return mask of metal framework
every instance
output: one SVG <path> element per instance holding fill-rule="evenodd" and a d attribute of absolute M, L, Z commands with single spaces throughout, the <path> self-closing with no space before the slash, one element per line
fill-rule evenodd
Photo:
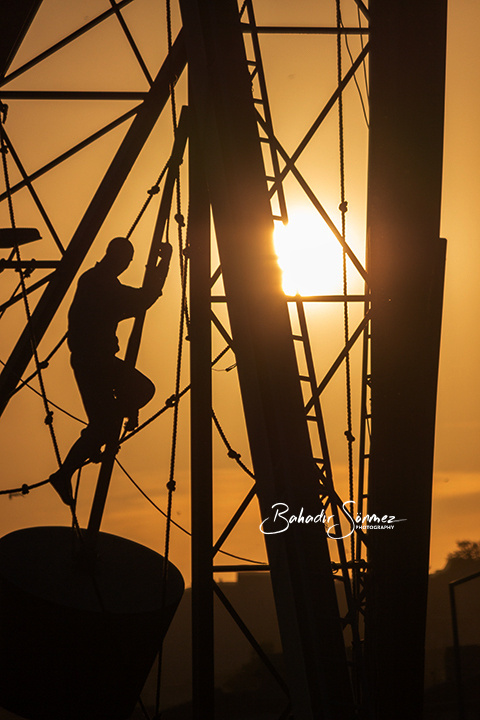
<path fill-rule="evenodd" d="M 195 718 L 213 717 L 214 665 L 214 595 L 221 601 L 254 649 L 261 655 L 285 696 L 285 717 L 306 718 L 380 718 L 387 704 L 393 717 L 420 717 L 433 440 L 444 247 L 438 240 L 445 41 L 445 5 L 429 0 L 353 1 L 345 9 L 331 2 L 323 25 L 296 26 L 257 21 L 255 0 L 179 0 L 183 26 L 154 77 L 129 28 L 125 12 L 134 0 L 111 1 L 111 8 L 9 72 L 10 64 L 39 3 L 26 4 L 16 16 L 14 38 L 4 60 L 0 99 L 10 105 L 7 131 L 21 114 L 19 103 L 105 101 L 131 103 L 131 108 L 35 169 L 27 164 L 8 133 L 6 140 L 14 167 L 13 199 L 27 192 L 45 237 L 41 261 L 21 261 L 36 274 L 54 270 L 28 286 L 29 298 L 37 299 L 30 323 L 18 336 L 0 377 L 0 407 L 3 412 L 32 360 L 31 331 L 39 347 L 67 292 L 165 108 L 172 89 L 188 63 L 189 145 L 189 213 L 187 248 L 191 270 L 190 283 L 193 660 L 193 697 Z M 345 203 L 339 212 L 321 198 L 318 137 L 346 98 L 353 97 L 371 53 L 369 142 L 368 265 L 361 242 L 352 247 L 345 234 Z M 279 137 L 264 53 L 270 39 L 295 35 L 315 36 L 318 43 L 337 43 L 337 73 L 328 96 L 291 152 Z M 212 348 L 219 340 L 234 351 L 253 466 L 251 487 L 218 538 L 213 537 L 213 485 L 212 416 L 233 460 L 248 471 L 212 413 Z M 336 295 L 283 296 L 271 238 L 273 225 L 287 222 L 290 200 L 299 194 L 313 208 L 341 250 L 348 283 Z M 117 21 L 142 77 L 141 89 L 105 91 L 17 87 L 15 82 L 103 24 Z M 65 242 L 41 199 L 41 182 L 49 173 L 126 124 L 130 124 L 69 242 Z M 270 570 L 288 675 L 282 678 L 216 582 L 215 574 L 258 569 Z M 264 519 L 279 501 L 313 516 L 330 516 L 328 538 L 323 523 L 291 525 L 287 534 L 265 535 L 269 565 L 223 564 L 218 555 L 256 496 Z M 357 417 L 352 425 L 334 420 L 328 393 L 353 362 Z M 332 352 L 312 308 L 342 308 L 338 346 Z M 409 521 L 392 532 L 364 532 L 356 514 L 404 517 Z M 346 482 L 339 467 L 337 435 L 346 429 L 344 444 L 352 462 L 355 435 L 358 448 Z M 16 289 L 0 305 L 2 315 L 16 306 L 22 294 Z M 6 257 L 1 268 L 10 273 L 19 262 Z M 91 522 L 98 530 L 103 509 L 92 512 Z M 400 44 L 409 36 L 409 63 Z M 104 477 L 102 508 L 112 467 Z M 405 604 L 404 586 L 410 587 L 411 605 Z M 347 371 L 347 407 L 352 403 Z M 217 241 L 212 245 L 211 212 Z M 221 265 L 212 265 L 217 248 Z M 385 146 L 392 150 L 386 163 Z M 359 103 L 356 122 L 362 122 Z"/>

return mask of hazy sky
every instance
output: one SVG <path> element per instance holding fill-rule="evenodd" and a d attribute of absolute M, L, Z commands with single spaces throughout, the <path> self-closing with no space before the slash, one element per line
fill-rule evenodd
<path fill-rule="evenodd" d="M 477 278 L 480 248 L 476 211 L 479 193 L 480 145 L 477 138 L 480 111 L 478 27 L 480 8 L 474 0 L 452 1 L 449 16 L 443 215 L 442 234 L 449 240 L 439 392 L 431 568 L 442 568 L 446 554 L 462 539 L 479 540 L 480 485 L 478 364 L 480 288 Z M 274 36 L 261 41 L 276 133 L 283 146 L 292 153 L 336 86 L 335 38 Z M 8 85 L 8 89 L 147 90 L 147 84 L 116 22 L 113 18 Z M 136 104 L 131 102 L 35 102 L 9 100 L 8 132 L 27 171 L 32 172 Z M 43 480 L 56 468 L 40 398 L 25 389 L 12 400 L 2 419 L 2 490 Z M 66 246 L 127 127 L 122 126 L 34 184 Z M 164 296 L 149 314 L 138 366 L 155 380 L 157 395 L 142 416 L 155 412 L 173 392 L 179 309 L 179 281 L 176 255 Z M 101 257 L 110 236 L 125 234 L 170 152 L 171 119 L 167 108 L 85 261 L 85 268 Z M 367 134 L 357 90 L 352 84 L 345 93 L 348 218 L 347 239 L 363 260 Z M 168 473 L 172 415 L 169 411 L 123 448 L 118 459 L 159 506 L 165 507 L 165 485 Z M 102 528 L 163 550 L 164 521 L 117 468 Z M 45 0 L 12 70 L 111 6 L 106 0 Z M 337 224 L 339 199 L 337 119 L 333 110 L 298 165 Z M 0 520 L 3 533 L 27 525 L 67 524 L 70 516 L 48 485 L 24 497 L 0 497 Z M 167 44 L 164 5 L 152 0 L 135 0 L 123 12 L 153 76 L 165 56 Z M 235 371 L 224 371 L 235 361 L 229 352 L 214 371 L 214 406 L 230 441 L 248 465 L 249 458 Z M 333 25 L 336 10 L 334 1 L 255 0 L 258 24 Z M 222 443 L 215 437 L 215 508 L 217 533 L 252 483 L 228 458 Z M 313 339 L 320 377 L 340 351 L 343 329 L 340 307 L 310 310 Z M 345 476 L 343 379 L 341 375 L 325 396 L 325 411 L 337 478 L 342 486 Z M 63 347 L 44 374 L 49 398 L 75 415 L 85 417 Z M 189 529 L 188 396 L 182 402 L 174 518 Z M 226 547 L 233 553 L 262 560 L 264 555 L 257 511 L 253 507 Z M 38 226 L 44 238 L 35 250 L 35 257 L 55 258 L 59 256 L 26 191 L 14 197 L 18 224 Z M 139 285 L 156 211 L 152 210 L 135 233 L 136 259 L 123 281 Z M 24 321 L 20 304 L 1 319 L 0 358 L 5 361 Z M 291 179 L 285 184 L 292 228 L 307 214 L 313 227 L 311 208 Z M 63 456 L 82 425 L 55 410 L 55 424 Z M 64 332 L 70 292 L 40 348 L 44 358 Z M 174 529 L 171 556 L 188 579 L 188 536 Z M 90 467 L 84 470 L 78 516 L 85 524 L 95 475 Z M 1 302 L 9 297 L 16 279 L 11 271 L 3 272 Z M 345 25 L 357 23 L 354 2 L 344 0 Z M 178 105 L 186 101 L 184 78 L 177 85 Z M 321 240 L 319 230 L 309 229 L 321 245 L 333 245 L 332 239 Z M 330 269 L 340 292 L 341 267 Z M 9 224 L 5 202 L 0 209 L 1 225 Z M 188 384 L 188 346 L 181 383 Z M 350 288 L 359 290 L 358 277 L 350 271 Z M 353 55 L 359 52 L 359 39 L 349 41 Z M 352 329 L 359 319 L 359 311 L 351 308 Z M 359 385 L 353 399 L 357 426 Z M 365 98 L 363 70 L 357 76 Z M 223 347 L 220 338 L 215 337 L 214 353 Z M 354 381 L 359 373 L 354 353 Z M 123 347 L 129 328 L 122 328 Z M 11 166 L 12 183 L 19 177 Z M 179 15 L 174 7 L 175 33 Z M 336 292 L 334 286 L 316 292 Z"/>

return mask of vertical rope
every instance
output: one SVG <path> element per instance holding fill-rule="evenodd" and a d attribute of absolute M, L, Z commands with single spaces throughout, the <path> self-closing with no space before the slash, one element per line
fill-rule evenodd
<path fill-rule="evenodd" d="M 168 491 L 166 517 L 165 540 L 161 608 L 162 614 L 166 604 L 166 591 L 167 587 L 172 517 L 173 495 L 176 489 L 175 472 L 176 455 L 178 434 L 180 387 L 183 352 L 183 342 L 186 318 L 188 322 L 187 299 L 186 300 L 188 260 L 184 254 L 183 237 L 184 217 L 182 213 L 182 199 L 179 167 L 176 182 L 176 208 L 175 219 L 177 223 L 179 256 L 181 283 L 181 303 L 177 355 L 171 449 L 169 473 L 169 478 L 166 486 Z M 156 696 L 155 709 L 155 718 L 160 718 L 160 698 L 163 650 L 163 639 L 158 655 Z M 166 0 L 166 14 L 168 55 L 170 58 L 173 44 L 172 31 L 171 0 Z M 175 78 L 170 81 L 170 94 L 173 132 L 175 137 L 178 128 L 175 91 Z M 166 232 L 168 239 L 169 223 L 168 219 Z"/>
<path fill-rule="evenodd" d="M 339 148 L 340 180 L 340 202 L 339 209 L 341 213 L 341 228 L 342 238 L 346 241 L 346 213 L 348 209 L 348 204 L 346 200 L 345 181 L 344 116 L 342 82 L 342 43 L 340 31 L 342 23 L 340 0 L 335 0 L 336 4 L 337 46 L 337 81 L 339 89 L 338 106 Z M 353 443 L 355 439 L 352 430 L 351 370 L 350 353 L 346 351 L 345 362 L 346 394 L 346 410 L 347 428 L 345 435 L 347 439 L 348 457 L 349 500 L 354 501 Z M 344 304 L 344 341 L 347 348 L 349 340 L 349 320 L 347 294 L 348 290 L 347 257 L 345 250 L 343 250 L 343 293 L 345 297 Z M 355 558 L 355 537 L 353 532 L 350 537 L 351 551 L 351 560 Z"/>
<path fill-rule="evenodd" d="M 25 275 L 21 266 L 21 256 L 18 243 L 14 235 L 14 255 L 17 262 L 20 282 L 30 338 L 31 345 L 40 387 L 41 395 L 45 412 L 45 423 L 48 427 L 51 438 L 54 451 L 58 466 L 61 467 L 61 458 L 53 425 L 53 413 L 50 409 L 42 374 L 41 365 L 38 354 L 37 345 L 34 335 L 31 319 L 32 318 L 28 298 L 28 294 L 25 279 Z M 0 152 L 2 156 L 2 160 L 6 189 L 8 206 L 11 226 L 13 231 L 16 231 L 16 226 L 10 182 L 8 169 L 7 158 L 8 149 L 3 125 L 6 117 L 6 106 L 2 106 L 2 118 L 0 124 Z"/>

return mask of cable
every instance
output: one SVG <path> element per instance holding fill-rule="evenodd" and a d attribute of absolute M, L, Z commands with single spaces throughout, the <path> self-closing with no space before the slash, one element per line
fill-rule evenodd
<path fill-rule="evenodd" d="M 169 166 L 171 158 L 169 158 L 165 164 L 160 174 L 155 183 L 147 192 L 148 196 L 129 230 L 126 235 L 126 238 L 129 239 L 133 233 L 148 207 L 148 206 L 155 195 L 158 194 L 160 187 L 160 183 L 164 176 Z"/>
<path fill-rule="evenodd" d="M 48 427 L 54 451 L 58 466 L 61 467 L 61 459 L 56 436 L 53 424 L 53 413 L 50 409 L 46 392 L 39 358 L 37 345 L 32 326 L 32 322 L 24 271 L 21 265 L 21 257 L 18 243 L 14 235 L 14 251 L 18 264 L 18 268 L 27 322 L 34 359 L 39 381 L 40 389 L 45 412 L 45 423 Z M 3 125 L 6 119 L 6 106 L 2 106 L 2 117 L 0 123 L 0 150 L 2 157 L 3 168 L 11 227 L 14 232 L 16 229 L 16 225 L 8 170 L 7 157 L 8 149 L 5 137 Z"/>
<path fill-rule="evenodd" d="M 341 0 L 335 0 L 336 4 L 337 38 L 337 81 L 339 90 L 338 101 L 339 156 L 340 166 L 340 206 L 342 227 L 341 232 L 344 243 L 346 240 L 346 214 L 348 207 L 345 191 L 345 159 L 344 124 L 342 78 L 342 51 L 340 30 L 342 26 L 341 5 Z M 350 352 L 346 351 L 345 357 L 346 401 L 347 427 L 345 434 L 347 439 L 348 455 L 349 497 L 351 503 L 354 499 L 353 454 L 353 443 L 355 439 L 352 430 L 351 370 L 350 361 Z M 344 340 L 347 349 L 349 341 L 349 325 L 348 300 L 344 301 Z M 348 294 L 347 259 L 345 250 L 343 250 L 343 292 L 346 299 Z M 353 532 L 350 537 L 351 545 L 351 559 L 355 558 L 355 537 Z"/>
<path fill-rule="evenodd" d="M 65 333 L 58 343 L 45 359 L 40 364 L 40 368 L 43 370 L 47 368 L 51 359 L 56 353 L 67 339 L 67 333 Z M 26 384 L 36 393 L 35 389 L 28 385 L 30 381 L 36 377 L 39 372 L 35 371 L 26 379 L 21 381 L 12 392 L 10 397 L 11 397 L 22 389 Z M 69 413 L 53 403 L 49 401 L 55 407 L 68 415 Z M 0 360 L 1 363 L 5 366 L 4 362 Z"/>
<path fill-rule="evenodd" d="M 162 613 L 166 604 L 166 591 L 167 585 L 173 498 L 173 494 L 176 488 L 174 477 L 178 429 L 179 399 L 183 346 L 183 340 L 187 303 L 186 299 L 188 258 L 183 255 L 183 234 L 184 220 L 181 209 L 180 169 L 179 168 L 176 180 L 176 201 L 177 211 L 175 217 L 177 223 L 180 267 L 181 275 L 181 301 L 175 389 L 175 397 L 169 479 L 167 483 L 168 496 L 167 501 L 167 510 L 165 534 L 165 545 L 163 567 L 162 606 Z M 158 652 L 156 697 L 155 706 L 155 718 L 159 716 L 163 647 L 163 639 Z M 168 58 L 171 58 L 173 44 L 172 31 L 171 0 L 166 0 L 166 14 Z M 171 103 L 172 121 L 174 137 L 177 132 L 177 119 L 174 80 L 169 85 Z M 168 241 L 169 222 L 169 217 L 167 223 L 167 239 Z"/>
<path fill-rule="evenodd" d="M 364 79 L 366 91 L 367 100 L 369 103 L 369 83 L 367 69 L 365 61 L 363 61 Z M 357 6 L 357 11 L 358 27 L 363 28 L 361 18 L 360 8 L 361 7 Z M 363 36 L 360 32 L 360 39 L 362 51 L 364 50 L 364 45 Z"/>
<path fill-rule="evenodd" d="M 356 74 L 354 74 L 353 77 L 354 82 L 357 89 L 361 104 L 363 114 L 367 128 L 369 128 L 369 122 L 368 115 L 366 109 L 364 98 L 357 79 Z M 346 33 L 345 38 L 346 46 L 352 65 L 354 64 L 353 57 L 350 48 L 348 40 L 348 36 Z M 362 63 L 364 70 L 364 74 L 366 87 L 367 97 L 368 99 L 368 88 L 366 76 L 365 72 L 365 60 Z M 364 50 L 363 38 L 360 34 L 360 36 L 362 51 Z M 360 14 L 359 16 L 359 24 L 361 28 L 360 19 Z M 341 27 L 344 27 L 342 20 L 341 22 Z M 357 7 L 357 11 L 359 15 L 359 10 Z"/>
<path fill-rule="evenodd" d="M 120 441 L 120 445 L 129 440 L 135 435 L 163 414 L 167 410 L 174 407 L 175 399 L 175 394 L 168 398 L 163 407 L 133 431 L 123 437 Z M 25 484 L 14 489 L 6 490 L 0 490 L 0 495 L 9 495 L 28 494 L 30 490 L 40 487 L 48 483 L 48 479 L 31 485 Z M 71 418 L 84 425 L 88 424 L 85 421 L 75 416 L 60 406 L 49 400 L 50 405 L 56 408 Z M 216 357 L 212 362 L 212 367 L 231 349 L 230 346 L 226 346 Z M 182 389 L 178 395 L 178 401 L 189 391 L 191 386 L 187 385 Z M 41 394 L 28 383 L 27 387 L 37 394 Z M 0 363 L 5 364 L 0 359 Z"/>
<path fill-rule="evenodd" d="M 136 482 L 123 465 L 116 459 L 116 463 L 125 475 L 143 497 L 162 515 L 166 518 L 168 514 L 158 506 L 149 496 Z M 223 550 L 218 550 L 219 553 L 237 560 L 248 563 L 260 565 L 266 565 L 263 561 L 254 560 L 250 558 L 246 558 Z M 176 520 L 171 519 L 171 523 L 187 536 L 191 537 L 191 532 L 175 521 Z"/>

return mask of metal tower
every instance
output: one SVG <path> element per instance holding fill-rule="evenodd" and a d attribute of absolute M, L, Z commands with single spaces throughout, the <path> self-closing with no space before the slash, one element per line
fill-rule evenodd
<path fill-rule="evenodd" d="M 11 169 L 10 195 L 17 207 L 18 224 L 40 225 L 44 237 L 40 261 L 27 261 L 12 253 L 2 263 L 6 273 L 23 268 L 43 276 L 27 286 L 32 318 L 12 342 L 0 380 L 0 406 L 3 412 L 22 385 L 25 372 L 38 377 L 50 328 L 86 256 L 111 212 L 124 216 L 123 205 L 139 167 L 153 167 L 152 177 L 166 161 L 167 179 L 153 186 L 150 198 L 161 189 L 162 199 L 153 235 L 160 241 L 171 216 L 184 225 L 179 207 L 171 211 L 173 188 L 188 135 L 188 224 L 182 262 L 183 287 L 189 265 L 188 337 L 190 346 L 193 647 L 193 702 L 195 718 L 214 717 L 214 596 L 220 600 L 268 665 L 267 657 L 215 581 L 216 573 L 243 572 L 250 565 L 222 565 L 218 554 L 256 496 L 265 523 L 279 506 L 296 516 L 285 531 L 265 535 L 270 572 L 287 674 L 277 679 L 286 692 L 284 717 L 303 719 L 386 718 L 421 717 L 434 425 L 445 245 L 439 238 L 445 56 L 446 3 L 432 0 L 317 2 L 307 25 L 282 21 L 282 8 L 267 9 L 257 0 L 180 0 L 162 19 L 156 2 L 148 6 L 156 23 L 168 26 L 167 51 L 148 55 L 149 44 L 135 41 L 135 0 L 113 1 L 86 21 L 77 17 L 66 34 L 12 62 L 50 10 L 47 2 L 17 3 L 3 25 L 1 100 L 10 106 L 3 133 Z M 235 357 L 252 466 L 253 484 L 217 539 L 213 534 L 214 468 L 212 434 L 216 425 L 233 461 L 245 467 L 212 411 L 214 348 L 221 342 Z M 283 225 L 299 197 L 316 213 L 341 251 L 338 291 L 285 296 L 272 240 L 274 225 Z M 108 115 L 108 122 L 34 168 L 23 159 L 32 151 L 21 132 L 27 101 L 39 112 L 41 102 L 125 104 L 123 114 Z M 99 89 L 92 75 L 92 91 L 81 82 L 55 90 L 48 85 L 53 60 L 90 37 L 102 26 L 116 48 L 116 26 L 139 74 L 138 89 Z M 59 232 L 42 198 L 42 180 L 110 135 L 115 149 L 97 187 L 82 189 L 83 210 L 73 231 Z M 282 92 L 272 92 L 275 51 L 284 63 L 291 39 L 302 37 L 316 47 L 328 46 L 305 86 L 313 101 L 299 137 L 291 138 L 278 113 Z M 368 134 L 368 201 L 359 191 L 347 192 L 362 138 L 365 147 Z M 89 527 L 98 532 L 116 448 L 102 469 Z M 364 106 L 369 93 L 369 124 L 351 159 L 351 122 L 364 123 L 355 83 Z M 174 115 L 175 133 L 167 131 L 153 163 L 147 140 L 160 127 L 165 131 L 169 104 Z M 1 314 L 15 313 L 25 295 L 10 279 L 11 295 L 1 299 Z M 365 529 L 365 516 L 399 520 L 388 530 Z M 351 215 L 366 226 L 366 241 L 347 235 Z M 316 76 L 325 76 L 326 98 L 316 99 Z M 333 321 L 314 319 L 318 307 L 332 309 Z M 179 126 L 173 91 L 187 106 Z M 334 164 L 319 139 L 325 131 L 326 145 L 335 140 Z M 184 393 L 177 386 L 168 406 L 176 410 Z M 118 75 L 136 76 L 118 60 Z M 347 460 L 338 462 L 339 435 Z M 347 385 L 344 397 L 339 394 L 338 378 Z M 326 168 L 335 167 L 334 178 L 326 178 Z M 363 79 L 368 60 L 369 82 Z M 9 193 L 0 196 L 6 208 Z M 273 44 L 283 37 L 285 48 Z"/>

